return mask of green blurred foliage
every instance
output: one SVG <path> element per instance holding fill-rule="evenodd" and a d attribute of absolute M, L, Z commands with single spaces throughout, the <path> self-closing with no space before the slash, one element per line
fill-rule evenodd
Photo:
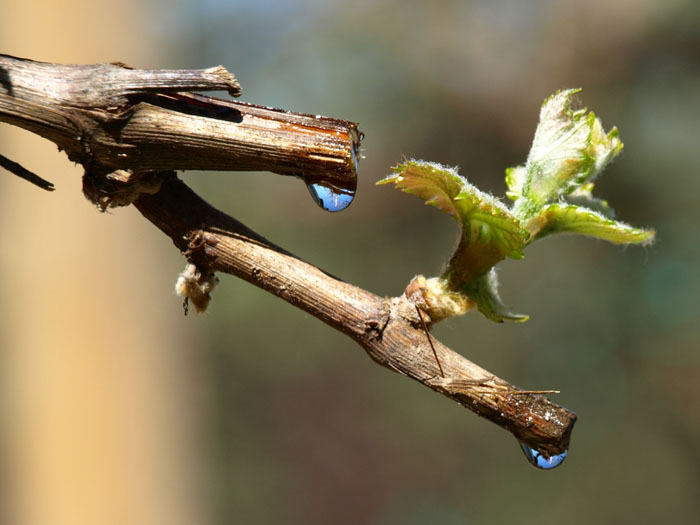
<path fill-rule="evenodd" d="M 210 494 L 221 523 L 653 523 L 694 523 L 700 511 L 700 404 L 698 343 L 700 267 L 697 155 L 700 115 L 700 4 L 692 0 L 502 1 L 224 2 L 185 2 L 163 14 L 172 61 L 159 67 L 202 67 L 223 64 L 242 81 L 244 101 L 355 120 L 365 134 L 357 200 L 344 212 L 331 215 L 315 206 L 301 181 L 269 174 L 195 173 L 184 176 L 205 198 L 278 244 L 331 273 L 381 295 L 398 295 L 415 274 L 437 275 L 453 249 L 458 227 L 437 211 L 388 188 L 374 186 L 404 155 L 458 166 L 471 183 L 496 195 L 505 195 L 504 168 L 525 162 L 542 100 L 559 88 L 582 87 L 585 101 L 607 127 L 618 126 L 626 150 L 596 183 L 596 195 L 609 201 L 624 221 L 657 229 L 657 243 L 649 248 L 622 248 L 584 238 L 563 236 L 535 244 L 521 261 L 505 261 L 498 267 L 503 299 L 531 316 L 529 323 L 497 325 L 475 314 L 437 326 L 435 336 L 483 367 L 526 388 L 557 388 L 563 392 L 555 400 L 579 413 L 568 460 L 552 473 L 532 469 L 510 435 L 421 386 L 374 365 L 358 346 L 311 317 L 241 281 L 224 276 L 207 314 L 194 320 L 201 328 L 201 364 L 210 380 L 202 394 L 207 406 Z"/>

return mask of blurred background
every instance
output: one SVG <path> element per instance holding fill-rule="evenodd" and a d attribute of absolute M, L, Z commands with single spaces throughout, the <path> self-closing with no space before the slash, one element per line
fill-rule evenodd
<path fill-rule="evenodd" d="M 497 325 L 476 314 L 443 323 L 433 331 L 439 339 L 488 370 L 524 388 L 562 390 L 555 400 L 579 415 L 567 461 L 554 471 L 538 471 L 526 461 L 513 436 L 416 383 L 375 365 L 357 345 L 301 311 L 233 277 L 223 276 L 206 315 L 185 317 L 172 285 L 185 263 L 170 241 L 130 207 L 99 214 L 81 195 L 81 171 L 48 141 L 0 123 L 0 151 L 58 186 L 50 195 L 3 171 L 0 182 L 0 523 L 26 524 L 359 523 L 695 523 L 700 512 L 700 357 L 698 350 L 700 263 L 697 152 L 700 136 L 700 3 L 693 0 L 439 1 L 384 0 L 279 2 L 206 0 L 94 2 L 0 1 L 0 51 L 41 61 L 80 63 L 121 61 L 140 68 L 202 68 L 222 64 L 240 79 L 244 101 L 357 121 L 365 135 L 357 199 L 346 211 L 332 215 L 315 206 L 301 180 L 264 173 L 187 173 L 182 176 L 209 201 L 288 250 L 339 277 L 384 296 L 398 295 L 415 274 L 437 275 L 449 256 L 457 235 L 457 224 L 415 198 L 373 184 L 405 156 L 455 165 L 474 185 L 503 196 L 505 168 L 525 161 L 543 99 L 562 87 L 582 87 L 581 102 L 600 116 L 606 129 L 618 125 L 625 152 L 600 178 L 595 190 L 630 224 L 657 228 L 658 242 L 649 248 L 622 248 L 580 237 L 556 237 L 531 246 L 524 260 L 499 264 L 503 300 L 532 317 L 528 323 Z"/>

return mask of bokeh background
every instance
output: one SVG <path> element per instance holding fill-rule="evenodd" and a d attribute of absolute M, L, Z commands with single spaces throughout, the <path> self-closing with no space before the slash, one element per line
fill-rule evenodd
<path fill-rule="evenodd" d="M 415 274 L 437 275 L 456 241 L 456 224 L 416 199 L 373 184 L 405 156 L 455 165 L 478 187 L 504 196 L 504 169 L 525 160 L 542 100 L 559 88 L 582 87 L 581 102 L 596 112 L 606 127 L 619 126 L 625 150 L 599 181 L 597 190 L 628 223 L 657 228 L 658 240 L 651 248 L 622 248 L 579 237 L 557 237 L 531 246 L 524 260 L 500 264 L 503 299 L 532 318 L 528 323 L 497 325 L 474 313 L 436 327 L 435 336 L 476 363 L 524 388 L 560 388 L 557 401 L 579 413 L 568 460 L 552 472 L 537 471 L 528 463 L 511 435 L 425 388 L 373 364 L 356 345 L 317 320 L 235 278 L 224 276 L 206 315 L 185 317 L 172 285 L 185 263 L 169 241 L 132 208 L 100 214 L 80 195 L 80 171 L 48 141 L 0 123 L 0 152 L 57 184 L 51 195 L 3 172 L 0 181 L 0 522 L 17 524 L 368 523 L 695 523 L 700 512 L 700 309 L 700 277 L 698 148 L 700 139 L 700 4 L 696 0 L 384 1 L 124 1 L 114 2 L 0 0 L 0 51 L 18 56 L 65 63 L 122 62 L 141 68 L 200 68 L 223 64 L 242 81 L 244 101 L 358 121 L 365 134 L 357 199 L 346 211 L 332 215 L 315 206 L 301 181 L 265 173 L 186 173 L 183 178 L 214 204 L 275 242 L 337 276 L 384 296 L 398 295 Z"/>

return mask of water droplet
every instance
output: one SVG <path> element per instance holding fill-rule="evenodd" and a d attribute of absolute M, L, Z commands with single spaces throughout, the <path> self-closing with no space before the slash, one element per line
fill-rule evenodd
<path fill-rule="evenodd" d="M 348 207 L 354 198 L 355 193 L 354 189 L 352 190 L 340 188 L 335 184 L 326 181 L 322 182 L 307 183 L 307 187 L 314 201 L 323 209 L 333 212 L 340 211 Z"/>
<path fill-rule="evenodd" d="M 518 442 L 528 460 L 531 464 L 540 469 L 547 470 L 552 469 L 560 465 L 564 461 L 567 456 L 568 451 L 565 451 L 557 455 L 547 456 L 539 450 L 534 449 L 522 442 Z"/>
<path fill-rule="evenodd" d="M 346 179 L 322 177 L 316 176 L 304 176 L 303 178 L 313 199 L 319 206 L 325 210 L 333 212 L 341 211 L 350 205 L 355 195 L 357 184 L 357 168 L 358 164 L 357 153 L 353 147 L 351 152 L 352 156 L 352 164 L 351 171 Z"/>

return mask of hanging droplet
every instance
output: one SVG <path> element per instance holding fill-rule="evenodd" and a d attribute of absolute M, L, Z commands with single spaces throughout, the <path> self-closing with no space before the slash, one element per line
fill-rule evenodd
<path fill-rule="evenodd" d="M 544 455 L 541 451 L 534 449 L 522 442 L 518 442 L 528 460 L 531 464 L 540 469 L 547 470 L 552 469 L 558 466 L 563 462 L 567 455 L 567 451 L 566 450 L 560 454 L 549 456 Z"/>
<path fill-rule="evenodd" d="M 314 201 L 322 208 L 328 211 L 334 212 L 343 210 L 350 205 L 354 197 L 354 191 L 339 190 L 332 186 L 318 182 L 306 185 Z"/>
<path fill-rule="evenodd" d="M 304 175 L 303 178 L 313 199 L 319 206 L 325 210 L 333 212 L 341 211 L 349 206 L 353 200 L 356 192 L 359 157 L 358 153 L 360 141 L 365 136 L 362 134 L 353 138 L 353 143 L 350 149 L 350 162 L 345 166 L 343 171 L 344 177 L 332 176 L 333 177 L 314 175 L 315 176 Z"/>
<path fill-rule="evenodd" d="M 357 183 L 356 175 L 348 179 L 344 179 L 315 177 L 304 176 L 304 180 L 313 199 L 319 206 L 325 210 L 332 212 L 340 211 L 348 207 L 351 203 L 355 195 Z M 353 152 L 353 160 L 355 163 L 355 170 L 353 174 L 356 174 L 356 169 L 357 163 L 355 154 Z"/>

